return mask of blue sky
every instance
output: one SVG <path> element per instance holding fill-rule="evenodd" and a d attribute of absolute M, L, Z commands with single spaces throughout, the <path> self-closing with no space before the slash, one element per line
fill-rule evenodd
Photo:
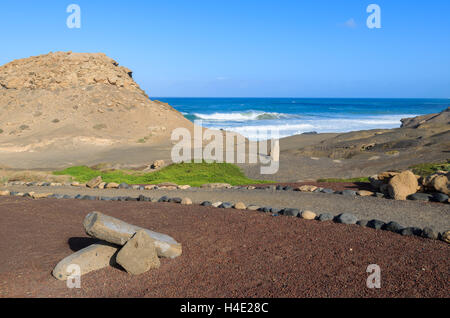
<path fill-rule="evenodd" d="M 134 71 L 134 78 L 150 96 L 185 97 L 193 96 L 208 97 L 399 97 L 450 98 L 450 1 L 446 0 L 385 0 L 330 0 L 300 1 L 228 0 L 224 1 L 170 0 L 153 1 L 55 0 L 1 0 L 0 5 L 0 23 L 1 35 L 0 65 L 15 59 L 47 53 L 51 51 L 103 52 Z M 382 29 L 368 29 L 366 6 L 376 2 L 381 8 Z M 66 8 L 73 2 L 81 7 L 81 29 L 68 29 Z"/>

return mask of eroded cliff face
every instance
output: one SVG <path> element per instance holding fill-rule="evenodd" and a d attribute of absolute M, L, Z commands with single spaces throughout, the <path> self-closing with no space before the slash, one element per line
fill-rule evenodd
<path fill-rule="evenodd" d="M 52 90 L 77 87 L 98 84 L 107 84 L 132 90 L 136 90 L 142 92 L 137 84 L 133 81 L 131 70 L 121 66 L 115 61 L 102 53 L 85 53 L 57 52 L 13 61 L 0 67 L 0 86 L 7 89 L 47 89 Z"/>
<path fill-rule="evenodd" d="M 401 128 L 423 128 L 435 126 L 450 126 L 450 107 L 445 110 L 439 113 L 435 114 L 431 114 L 410 118 L 406 118 L 401 120 L 402 124 Z"/>
<path fill-rule="evenodd" d="M 192 129 L 193 125 L 177 111 L 167 104 L 150 100 L 147 95 L 132 78 L 132 71 L 101 53 L 86 53 L 56 52 L 14 61 L 0 67 L 0 151 L 12 152 L 39 151 L 51 147 L 66 149 L 75 149 L 84 145 L 107 146 L 118 144 L 153 144 L 169 139 L 172 129 L 179 127 Z"/>

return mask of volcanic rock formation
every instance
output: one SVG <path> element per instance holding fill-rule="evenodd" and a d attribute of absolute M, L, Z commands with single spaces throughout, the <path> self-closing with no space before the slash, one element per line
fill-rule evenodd
<path fill-rule="evenodd" d="M 56 52 L 14 61 L 0 67 L 0 152 L 10 153 L 43 151 L 48 148 L 67 150 L 79 148 L 88 145 L 99 147 L 120 144 L 128 144 L 145 143 L 152 144 L 168 139 L 173 128 L 184 127 L 191 129 L 193 125 L 180 113 L 167 104 L 157 101 L 151 101 L 146 94 L 132 78 L 132 71 L 122 66 L 102 53 L 86 53 Z"/>

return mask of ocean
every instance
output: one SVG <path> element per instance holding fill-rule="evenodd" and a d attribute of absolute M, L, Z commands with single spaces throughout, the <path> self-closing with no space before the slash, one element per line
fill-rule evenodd
<path fill-rule="evenodd" d="M 253 140 L 258 139 L 258 131 L 262 129 L 278 129 L 281 137 L 290 136 L 310 132 L 324 133 L 331 132 L 336 133 L 367 129 L 384 129 L 400 127 L 400 119 L 420 115 L 439 112 L 450 106 L 450 99 L 341 99 L 299 98 L 152 98 L 168 103 L 183 114 L 190 121 L 201 120 L 204 127 L 235 131 Z"/>

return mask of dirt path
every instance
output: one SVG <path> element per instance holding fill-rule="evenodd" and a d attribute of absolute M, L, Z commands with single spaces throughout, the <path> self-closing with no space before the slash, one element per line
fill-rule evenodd
<path fill-rule="evenodd" d="M 0 198 L 0 297 L 264 297 L 447 297 L 450 284 L 450 246 L 444 242 L 413 237 L 404 237 L 389 232 L 327 222 L 308 221 L 289 217 L 275 217 L 257 212 L 217 209 L 198 206 L 183 206 L 169 203 L 115 202 L 46 199 L 34 201 L 23 198 Z M 173 260 L 163 259 L 160 269 L 135 277 L 115 268 L 107 268 L 82 277 L 81 289 L 67 289 L 65 282 L 55 280 L 50 273 L 57 262 L 74 251 L 94 242 L 83 232 L 82 221 L 87 212 L 97 210 L 141 226 L 169 234 L 183 244 L 183 255 Z M 366 288 L 367 270 L 368 264 L 378 264 L 381 269 L 381 289 Z"/>
<path fill-rule="evenodd" d="M 164 195 L 171 197 L 188 197 L 198 203 L 205 201 L 217 202 L 218 201 L 235 203 L 241 201 L 248 205 L 253 204 L 278 208 L 288 208 L 308 209 L 318 213 L 329 213 L 335 215 L 345 212 L 352 213 L 360 219 L 378 219 L 386 222 L 395 221 L 404 226 L 431 227 L 440 232 L 450 230 L 450 205 L 415 201 L 398 201 L 373 197 L 344 196 L 335 194 L 313 193 L 306 193 L 294 191 L 250 190 L 241 190 L 223 189 L 217 190 L 194 188 L 186 190 L 155 190 L 147 191 L 116 189 L 106 189 L 102 190 L 72 187 L 33 187 L 16 186 L 7 188 L 12 191 L 24 192 L 51 193 L 75 195 L 77 194 L 101 196 L 138 196 L 142 194 L 154 198 L 159 198 Z"/>

